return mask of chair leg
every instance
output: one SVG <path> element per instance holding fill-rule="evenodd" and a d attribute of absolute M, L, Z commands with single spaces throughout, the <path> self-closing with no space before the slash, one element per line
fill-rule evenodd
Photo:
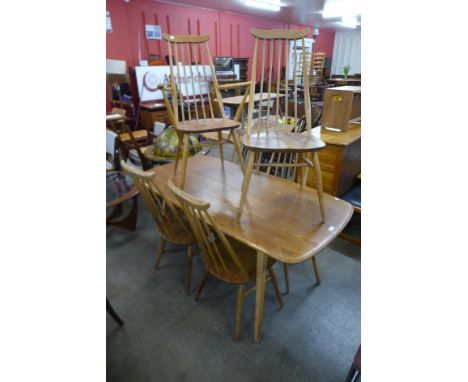
<path fill-rule="evenodd" d="M 187 272 L 186 276 L 187 288 L 187 294 L 190 294 L 191 287 L 192 271 L 192 257 L 193 259 L 192 246 L 190 245 L 188 246 L 187 255 L 187 268 L 186 272 Z"/>
<path fill-rule="evenodd" d="M 315 150 L 312 154 L 312 159 L 314 167 L 315 183 L 316 188 L 318 195 L 319 202 L 321 215 L 321 222 L 325 222 L 324 202 L 323 201 L 323 192 L 322 179 L 320 165 L 318 157 L 318 154 Z"/>
<path fill-rule="evenodd" d="M 159 245 L 159 249 L 155 266 L 155 269 L 157 269 L 159 268 L 159 264 L 163 253 L 164 252 L 164 248 L 166 241 L 167 240 L 162 237 L 160 237 Z"/>
<path fill-rule="evenodd" d="M 248 190 L 252 173 L 254 163 L 255 153 L 249 150 L 248 155 L 247 166 L 245 171 L 244 176 L 241 192 L 241 196 L 239 205 L 238 214 L 238 219 L 240 219 Z"/>
<path fill-rule="evenodd" d="M 183 134 L 177 134 L 178 140 L 178 144 L 177 144 L 175 160 L 174 169 L 174 174 L 175 174 L 177 170 L 180 157 L 182 144 L 183 138 Z"/>
<path fill-rule="evenodd" d="M 316 256 L 313 256 L 311 260 L 312 260 L 312 263 L 314 272 L 316 279 L 317 284 L 320 284 L 320 276 L 318 266 L 316 260 Z"/>
<path fill-rule="evenodd" d="M 270 267 L 269 270 L 270 275 L 271 279 L 275 292 L 277 298 L 281 308 L 283 307 L 283 301 L 281 297 L 280 291 L 277 280 L 276 275 L 272 267 Z"/>
<path fill-rule="evenodd" d="M 284 263 L 283 264 L 284 276 L 285 280 L 286 290 L 286 294 L 290 293 L 289 292 L 289 281 L 288 268 L 288 264 Z"/>
<path fill-rule="evenodd" d="M 205 273 L 203 277 L 197 290 L 197 294 L 196 294 L 195 298 L 197 301 L 207 281 L 209 276 L 209 272 L 207 271 L 205 271 Z"/>
<path fill-rule="evenodd" d="M 187 168 L 187 164 L 189 153 L 189 136 L 186 134 L 184 134 L 183 154 L 182 163 L 182 177 L 181 184 L 180 188 L 183 190 L 185 185 L 185 181 Z"/>
<path fill-rule="evenodd" d="M 238 341 L 240 337 L 240 327 L 242 315 L 243 305 L 245 293 L 244 288 L 245 288 L 245 284 L 241 284 L 239 285 L 237 301 L 236 318 L 235 331 L 234 338 L 237 342 Z"/>
<path fill-rule="evenodd" d="M 219 146 L 220 153 L 221 165 L 224 170 L 224 156 L 223 143 L 220 143 Z M 221 141 L 222 141 L 222 137 L 221 132 L 218 132 L 218 140 Z"/>
<path fill-rule="evenodd" d="M 238 138 L 236 131 L 232 130 L 231 129 L 232 133 L 231 133 L 234 145 L 234 148 L 238 158 L 242 171 L 245 173 L 245 166 Z"/>

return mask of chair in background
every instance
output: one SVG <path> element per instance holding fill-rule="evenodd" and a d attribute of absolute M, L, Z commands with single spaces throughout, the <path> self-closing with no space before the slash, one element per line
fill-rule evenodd
<path fill-rule="evenodd" d="M 304 86 L 304 99 L 306 131 L 301 134 L 297 134 L 297 107 L 290 111 L 288 109 L 289 102 L 285 102 L 284 124 L 280 118 L 279 102 L 276 102 L 276 112 L 272 116 L 267 108 L 267 117 L 261 117 L 253 127 L 253 103 L 249 103 L 247 126 L 247 132 L 241 138 L 242 145 L 247 151 L 247 159 L 239 204 L 238 217 L 240 219 L 248 192 L 253 167 L 269 167 L 272 163 L 264 163 L 254 160 L 259 157 L 259 153 L 286 154 L 297 155 L 298 161 L 276 164 L 280 167 L 297 167 L 300 171 L 300 185 L 301 189 L 305 186 L 308 167 L 313 168 L 319 201 L 321 221 L 325 221 L 322 184 L 320 166 L 317 152 L 325 147 L 325 143 L 311 134 L 312 123 L 309 90 L 308 66 L 304 54 L 301 72 L 296 71 L 297 61 L 292 62 L 293 83 L 291 93 L 295 105 L 297 102 L 297 85 L 301 79 Z M 256 80 L 258 51 L 259 43 L 262 45 L 260 94 L 262 98 L 264 93 L 265 61 L 269 67 L 268 78 L 266 82 L 267 100 L 271 100 L 271 86 L 275 81 L 272 77 L 272 68 L 274 56 L 276 56 L 277 67 L 281 67 L 281 59 L 284 55 L 286 73 L 290 73 L 289 64 L 290 42 L 293 42 L 293 56 L 297 57 L 297 40 L 301 41 L 304 47 L 304 38 L 310 33 L 310 27 L 298 30 L 262 30 L 253 28 L 251 32 L 255 38 L 255 44 L 250 92 L 250 98 L 253 98 Z M 286 101 L 289 100 L 289 86 L 288 75 L 284 78 L 283 86 L 280 86 L 281 82 L 278 70 L 278 75 L 276 81 L 276 99 L 280 98 L 280 88 Z M 293 117 L 293 123 L 289 122 L 288 116 Z M 254 126 L 255 131 L 251 132 Z M 312 154 L 312 160 L 309 159 Z"/>
<path fill-rule="evenodd" d="M 240 126 L 239 120 L 230 120 L 225 117 L 224 108 L 208 45 L 209 35 L 172 35 L 164 34 L 163 38 L 168 42 L 168 48 L 170 59 L 170 90 L 172 101 L 172 106 L 167 97 L 165 89 L 162 88 L 166 107 L 170 119 L 179 136 L 179 143 L 174 170 L 174 174 L 177 170 L 180 157 L 180 151 L 182 151 L 182 167 L 181 188 L 184 189 L 189 151 L 189 134 L 217 133 L 217 141 L 210 143 L 219 145 L 221 162 L 223 166 L 223 145 L 231 138 L 242 168 L 244 168 L 237 135 L 233 131 Z M 216 118 L 215 110 L 216 106 L 211 98 L 206 66 L 208 66 L 217 100 L 218 111 L 222 118 Z M 223 130 L 229 132 L 228 138 L 224 139 L 222 135 Z M 205 97 L 207 97 L 209 106 L 205 107 Z"/>
<path fill-rule="evenodd" d="M 119 140 L 118 139 L 118 135 L 114 132 L 110 130 L 106 130 L 106 171 L 115 170 L 119 170 L 120 163 L 118 145 Z"/>
<path fill-rule="evenodd" d="M 256 251 L 223 233 L 211 217 L 208 211 L 211 204 L 193 197 L 176 186 L 170 179 L 168 185 L 179 201 L 192 229 L 202 253 L 202 257 L 206 270 L 202 280 L 198 288 L 196 298 L 200 295 L 210 275 L 228 283 L 239 285 L 237 301 L 236 320 L 234 337 L 237 341 L 240 337 L 240 327 L 244 297 L 255 289 L 255 287 L 245 291 L 245 284 L 256 280 Z M 270 258 L 267 266 L 274 289 L 281 308 L 283 304 L 275 274 L 272 267 L 274 260 Z"/>
<path fill-rule="evenodd" d="M 171 201 L 163 196 L 158 187 L 155 180 L 155 174 L 150 172 L 144 172 L 129 165 L 121 160 L 122 170 L 126 173 L 131 176 L 141 195 L 144 201 L 151 213 L 160 232 L 159 250 L 157 256 L 155 268 L 159 268 L 159 264 L 164 250 L 165 243 L 168 241 L 173 243 L 187 246 L 187 258 L 186 281 L 187 293 L 189 293 L 191 288 L 192 268 L 192 245 L 196 243 L 195 238 L 192 233 L 189 225 L 183 216 L 183 213 L 174 206 Z"/>

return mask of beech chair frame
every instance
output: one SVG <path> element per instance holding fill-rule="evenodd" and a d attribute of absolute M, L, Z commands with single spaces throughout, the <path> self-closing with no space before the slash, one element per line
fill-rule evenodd
<path fill-rule="evenodd" d="M 294 167 L 299 169 L 300 188 L 302 189 L 306 184 L 308 168 L 312 168 L 314 172 L 316 188 L 319 200 L 321 220 L 325 222 L 325 214 L 323 200 L 323 190 L 318 151 L 324 148 L 326 144 L 311 135 L 312 122 L 309 89 L 309 69 L 305 55 L 302 55 L 302 73 L 301 78 L 304 88 L 305 121 L 306 127 L 304 133 L 298 133 L 299 128 L 304 129 L 298 124 L 297 111 L 297 94 L 298 74 L 296 69 L 297 61 L 293 62 L 293 87 L 294 109 L 291 114 L 294 118 L 294 124 L 289 124 L 288 100 L 289 96 L 289 42 L 293 41 L 294 57 L 297 57 L 297 41 L 301 40 L 303 48 L 305 46 L 304 39 L 310 32 L 310 27 L 298 30 L 284 30 L 280 29 L 264 30 L 252 28 L 251 32 L 255 38 L 255 42 L 250 93 L 250 99 L 254 97 L 256 79 L 258 50 L 260 40 L 262 45 L 260 94 L 262 98 L 264 89 L 266 50 L 268 41 L 268 58 L 269 62 L 267 88 L 267 101 L 269 105 L 271 97 L 273 59 L 276 52 L 277 60 L 276 99 L 279 100 L 281 88 L 284 92 L 285 100 L 284 124 L 280 120 L 281 112 L 279 108 L 280 103 L 276 101 L 276 110 L 274 116 L 270 116 L 270 111 L 268 107 L 265 124 L 263 123 L 261 114 L 255 128 L 255 132 L 252 132 L 253 124 L 253 103 L 249 103 L 248 111 L 247 132 L 242 138 L 243 147 L 247 150 L 247 157 L 238 212 L 238 219 L 240 219 L 246 199 L 251 178 L 253 168 L 267 167 L 267 171 L 272 167 Z M 287 161 L 280 163 L 273 163 L 274 159 L 286 153 L 294 155 L 294 160 Z M 271 162 L 263 163 L 258 160 L 262 152 L 269 152 L 279 154 L 271 156 Z M 284 45 L 285 77 L 281 84 L 280 72 L 282 53 L 282 45 Z"/>
<path fill-rule="evenodd" d="M 159 247 L 156 259 L 155 269 L 159 268 L 160 261 L 164 251 L 164 247 L 167 241 L 172 242 L 176 244 L 187 245 L 187 256 L 186 283 L 187 293 L 191 291 L 192 268 L 192 259 L 193 255 L 192 246 L 197 242 L 187 221 L 183 217 L 183 212 L 175 207 L 173 203 L 162 193 L 156 183 L 154 173 L 142 171 L 129 165 L 121 160 L 122 171 L 131 176 L 145 203 L 153 217 L 161 235 L 159 243 Z"/>
<path fill-rule="evenodd" d="M 212 218 L 208 211 L 210 203 L 195 198 L 176 186 L 170 179 L 168 185 L 169 189 L 173 192 L 179 202 L 190 224 L 195 237 L 202 253 L 202 257 L 206 270 L 199 286 L 197 290 L 196 299 L 200 296 L 210 274 L 223 281 L 230 283 L 239 285 L 237 300 L 236 319 L 234 339 L 239 341 L 240 335 L 240 328 L 244 297 L 255 290 L 255 286 L 247 290 L 245 288 L 246 283 L 255 280 L 256 272 L 248 272 L 244 263 L 232 245 L 228 237 L 221 231 L 216 223 Z M 269 259 L 267 266 L 270 276 L 265 282 L 272 281 L 276 297 L 282 308 L 283 304 L 276 276 L 272 267 L 274 263 L 274 259 Z M 249 253 L 249 260 L 253 260 L 256 265 L 256 259 L 255 255 Z M 240 248 L 245 250 L 255 252 L 243 244 Z"/>
<path fill-rule="evenodd" d="M 236 113 L 236 117 L 232 120 L 226 118 L 220 91 L 220 86 L 217 81 L 208 43 L 209 35 L 175 35 L 163 34 L 163 38 L 167 41 L 170 60 L 170 85 L 169 89 L 162 85 L 158 87 L 162 92 L 169 117 L 179 139 L 174 169 L 174 175 L 177 171 L 178 165 L 182 152 L 182 171 L 181 188 L 184 189 L 189 152 L 189 139 L 187 135 L 196 133 L 205 134 L 212 140 L 213 133 L 217 133 L 217 139 L 212 142 L 205 143 L 205 145 L 219 145 L 221 161 L 221 165 L 224 166 L 224 159 L 223 144 L 232 141 L 242 169 L 244 171 L 244 164 L 237 135 L 235 131 L 240 125 L 239 119 L 242 113 Z M 207 80 L 207 74 L 206 65 L 208 65 L 215 94 L 217 99 L 216 103 L 212 99 L 209 88 L 204 95 L 201 84 L 201 76 Z M 227 139 L 223 138 L 222 131 L 230 130 Z M 240 110 L 244 106 L 247 93 L 246 91 Z M 171 94 L 172 104 L 166 94 L 168 90 Z M 209 99 L 208 104 L 205 108 L 205 98 Z M 186 119 L 185 110 L 186 104 L 188 105 Z M 179 66 L 179 58 L 183 63 Z M 220 115 L 221 119 L 215 116 Z M 199 90 L 197 95 L 196 88 Z"/>

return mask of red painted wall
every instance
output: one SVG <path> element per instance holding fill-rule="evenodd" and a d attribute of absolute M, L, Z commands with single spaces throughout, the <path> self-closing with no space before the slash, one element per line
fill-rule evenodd
<path fill-rule="evenodd" d="M 129 4 L 122 0 L 106 0 L 106 9 L 110 12 L 112 27 L 112 33 L 106 33 L 106 58 L 113 59 L 125 60 L 128 66 L 134 66 L 138 64 L 138 31 L 141 36 L 141 58 L 146 59 L 148 53 L 153 54 L 158 54 L 163 57 L 168 54 L 167 43 L 163 40 L 147 40 L 145 33 L 145 24 L 160 25 L 163 33 L 180 34 L 210 34 L 209 45 L 212 57 L 218 56 L 253 57 L 254 39 L 250 32 L 251 27 L 266 29 L 278 28 L 297 29 L 305 26 L 284 23 L 272 20 L 255 18 L 247 15 L 240 15 L 222 11 L 211 10 L 182 5 L 168 4 L 150 0 L 130 0 Z M 332 57 L 335 31 L 320 29 L 315 50 L 325 52 L 327 57 Z M 109 95 L 107 95 L 107 108 L 110 109 Z M 251 59 L 249 63 L 249 76 L 251 65 Z"/>

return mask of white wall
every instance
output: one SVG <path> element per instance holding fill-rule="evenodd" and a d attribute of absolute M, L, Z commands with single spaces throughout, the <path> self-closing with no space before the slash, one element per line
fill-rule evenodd
<path fill-rule="evenodd" d="M 353 30 L 351 31 L 337 31 L 335 36 L 332 65 L 331 70 L 332 75 L 336 74 L 339 75 L 343 74 L 343 67 L 348 64 L 351 66 L 350 70 L 350 74 L 361 73 L 361 30 Z"/>

